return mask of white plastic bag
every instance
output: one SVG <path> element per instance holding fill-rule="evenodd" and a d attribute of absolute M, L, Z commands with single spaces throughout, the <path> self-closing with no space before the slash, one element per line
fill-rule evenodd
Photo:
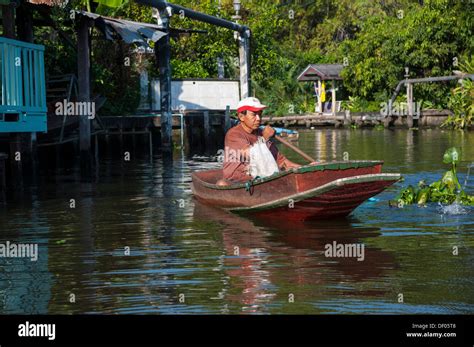
<path fill-rule="evenodd" d="M 258 176 L 261 177 L 265 177 L 270 176 L 275 173 L 279 171 L 277 163 L 274 158 L 271 152 L 267 146 L 265 139 L 263 137 L 259 137 L 256 143 L 250 147 L 250 153 L 249 174 L 254 178 Z"/>

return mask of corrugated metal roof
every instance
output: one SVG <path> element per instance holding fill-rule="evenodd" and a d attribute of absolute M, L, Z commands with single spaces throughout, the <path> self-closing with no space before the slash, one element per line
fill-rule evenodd
<path fill-rule="evenodd" d="M 309 64 L 298 77 L 297 80 L 300 81 L 326 80 L 342 80 L 340 73 L 343 68 L 343 64 Z"/>
<path fill-rule="evenodd" d="M 148 40 L 155 42 L 167 34 L 161 30 L 162 28 L 157 25 L 146 23 L 135 22 L 126 20 L 102 16 L 101 15 L 84 11 L 76 11 L 77 14 L 81 16 L 85 16 L 93 20 L 95 27 L 99 29 L 107 40 L 113 40 L 117 38 L 117 36 L 129 44 L 134 43 L 143 46 L 148 47 Z"/>
<path fill-rule="evenodd" d="M 38 5 L 59 6 L 60 6 L 66 1 L 62 0 L 26 0 L 27 2 Z"/>

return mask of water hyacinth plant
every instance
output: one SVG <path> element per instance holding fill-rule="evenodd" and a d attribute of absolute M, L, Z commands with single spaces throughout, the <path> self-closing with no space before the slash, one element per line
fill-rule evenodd
<path fill-rule="evenodd" d="M 425 180 L 420 181 L 417 187 L 410 185 L 402 190 L 399 194 L 396 199 L 389 202 L 390 206 L 398 207 L 402 207 L 405 205 L 418 204 L 419 206 L 423 206 L 430 202 L 436 202 L 449 205 L 455 202 L 460 204 L 474 206 L 474 196 L 468 195 L 462 188 L 457 176 L 457 164 L 459 161 L 459 155 L 458 151 L 454 146 L 445 151 L 443 158 L 443 162 L 446 164 L 451 164 L 451 169 L 446 172 L 441 179 L 428 185 L 426 184 Z"/>

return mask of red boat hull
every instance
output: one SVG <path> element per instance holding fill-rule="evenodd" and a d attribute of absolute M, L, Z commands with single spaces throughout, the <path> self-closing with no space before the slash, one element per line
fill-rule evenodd
<path fill-rule="evenodd" d="M 357 183 L 348 185 L 335 189 L 323 194 L 294 203 L 293 207 L 285 206 L 258 212 L 254 212 L 255 215 L 263 218 L 271 216 L 272 218 L 276 216 L 289 220 L 299 221 L 304 220 L 330 219 L 336 217 L 343 217 L 347 216 L 362 203 L 368 199 L 378 194 L 387 187 L 394 183 L 394 181 L 380 181 L 364 183 Z"/>
<path fill-rule="evenodd" d="M 253 214 L 262 216 L 271 215 L 293 220 L 299 220 L 329 218 L 347 215 L 360 204 L 372 196 L 376 195 L 401 177 L 397 174 L 381 174 L 382 161 L 352 161 L 350 162 L 335 162 L 303 167 L 289 172 L 284 172 L 273 176 L 247 183 L 224 187 L 219 187 L 214 184 L 223 176 L 221 170 L 212 170 L 196 172 L 192 175 L 193 182 L 192 189 L 196 198 L 205 203 L 239 213 Z"/>

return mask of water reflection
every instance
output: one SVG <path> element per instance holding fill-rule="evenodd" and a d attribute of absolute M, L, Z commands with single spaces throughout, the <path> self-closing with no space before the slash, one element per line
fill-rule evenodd
<path fill-rule="evenodd" d="M 230 281 L 241 290 L 237 293 L 223 298 L 240 304 L 242 312 L 268 312 L 271 301 L 279 295 L 297 295 L 298 300 L 314 300 L 314 291 L 300 290 L 306 286 L 344 289 L 343 283 L 357 282 L 360 286 L 365 281 L 375 281 L 397 267 L 395 258 L 392 254 L 365 243 L 365 239 L 381 236 L 380 230 L 376 228 L 357 228 L 353 226 L 354 220 L 325 221 L 306 223 L 299 223 L 269 220 L 246 219 L 195 201 L 193 219 L 211 221 L 219 224 L 226 258 L 225 264 Z M 360 262 L 353 258 L 328 258 L 324 255 L 325 245 L 334 243 L 342 244 L 365 244 L 365 260 Z M 358 291 L 358 296 L 384 296 L 388 290 L 383 288 Z"/>
<path fill-rule="evenodd" d="M 402 172 L 406 181 L 390 188 L 361 206 L 347 219 L 288 224 L 281 220 L 244 218 L 198 203 L 193 199 L 190 188 L 190 172 L 217 167 L 220 163 L 196 162 L 176 151 L 172 160 L 156 153 L 151 164 L 147 150 L 142 157 L 138 149 L 131 150 L 126 143 L 122 149 L 132 151 L 132 161 L 127 162 L 111 148 L 100 156 L 100 167 L 94 180 L 81 181 L 78 166 L 48 166 L 44 168 L 36 186 L 10 193 L 7 205 L 0 210 L 0 241 L 39 242 L 39 260 L 35 263 L 21 259 L 0 259 L 0 313 L 13 314 L 98 314 L 178 314 L 228 313 L 233 314 L 292 313 L 473 313 L 474 233 L 473 209 L 462 215 L 440 215 L 437 206 L 390 209 L 387 203 L 402 185 L 415 184 L 422 178 L 432 181 L 438 179 L 444 168 L 440 158 L 447 147 L 456 146 L 461 149 L 460 180 L 466 179 L 465 164 L 474 162 L 474 137 L 470 132 L 460 136 L 455 132 L 430 131 L 317 129 L 302 132 L 298 144 L 305 151 L 323 160 L 341 159 L 344 152 L 348 152 L 351 159 L 385 159 L 384 172 Z M 365 244 L 365 259 L 324 257 L 325 244 L 342 243 Z M 297 155 L 280 146 L 289 159 L 302 162 Z M 404 292 L 406 303 L 397 303 L 397 294 Z M 453 247 L 459 247 L 459 256 L 452 256 Z M 472 182 L 469 178 L 467 190 L 473 193 Z M 75 200 L 75 208 L 70 207 L 71 198 Z"/>

